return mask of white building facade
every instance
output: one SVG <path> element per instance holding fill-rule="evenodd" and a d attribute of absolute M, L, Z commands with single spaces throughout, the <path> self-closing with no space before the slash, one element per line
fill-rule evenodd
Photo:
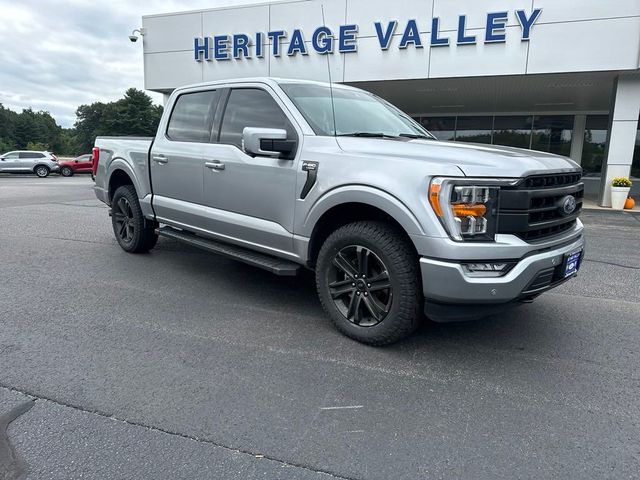
<path fill-rule="evenodd" d="M 584 167 L 586 191 L 603 206 L 610 206 L 610 179 L 621 176 L 640 177 L 640 0 L 349 0 L 302 0 L 147 16 L 143 17 L 145 88 L 167 94 L 178 86 L 210 80 L 260 76 L 301 78 L 350 84 L 377 93 L 413 116 L 440 139 L 516 146 L 568 155 Z"/>

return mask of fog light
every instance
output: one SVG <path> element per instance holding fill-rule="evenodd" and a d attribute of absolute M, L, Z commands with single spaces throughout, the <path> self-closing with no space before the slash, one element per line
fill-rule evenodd
<path fill-rule="evenodd" d="M 476 276 L 496 277 L 505 275 L 516 263 L 503 262 L 498 263 L 464 263 L 463 267 L 466 273 Z"/>

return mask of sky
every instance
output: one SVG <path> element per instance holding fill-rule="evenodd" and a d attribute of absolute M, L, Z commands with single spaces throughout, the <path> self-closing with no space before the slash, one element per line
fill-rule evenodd
<path fill-rule="evenodd" d="M 265 0 L 108 0 L 0 0 L 0 103 L 17 112 L 29 107 L 50 112 L 62 127 L 72 127 L 75 121 L 75 110 L 80 105 L 100 101 L 107 102 L 121 98 L 129 87 L 144 88 L 142 42 L 131 43 L 128 38 L 133 29 L 140 27 L 142 15 L 210 8 L 249 3 L 259 3 Z M 148 91 L 156 103 L 161 103 L 161 95 Z"/>

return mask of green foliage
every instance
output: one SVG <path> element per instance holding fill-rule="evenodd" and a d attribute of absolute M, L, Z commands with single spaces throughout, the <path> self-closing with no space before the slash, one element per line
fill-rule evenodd
<path fill-rule="evenodd" d="M 97 135 L 131 135 L 154 136 L 164 107 L 154 105 L 150 97 L 144 92 L 130 87 L 122 99 L 108 103 L 97 102 L 90 105 L 80 105 L 76 111 L 77 119 L 74 128 L 66 129 L 59 126 L 49 112 L 26 109 L 21 113 L 16 113 L 0 104 L 0 153 L 18 149 L 48 150 L 60 155 L 75 156 L 90 152 Z"/>
<path fill-rule="evenodd" d="M 612 179 L 612 186 L 615 187 L 630 187 L 633 185 L 632 184 L 631 180 L 625 177 L 617 177 Z"/>

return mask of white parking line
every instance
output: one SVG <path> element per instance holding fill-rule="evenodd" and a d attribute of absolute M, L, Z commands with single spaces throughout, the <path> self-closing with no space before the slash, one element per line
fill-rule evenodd
<path fill-rule="evenodd" d="M 320 410 L 331 410 L 350 409 L 359 409 L 363 407 L 362 405 L 355 405 L 351 406 L 343 406 L 325 407 L 321 407 Z"/>

